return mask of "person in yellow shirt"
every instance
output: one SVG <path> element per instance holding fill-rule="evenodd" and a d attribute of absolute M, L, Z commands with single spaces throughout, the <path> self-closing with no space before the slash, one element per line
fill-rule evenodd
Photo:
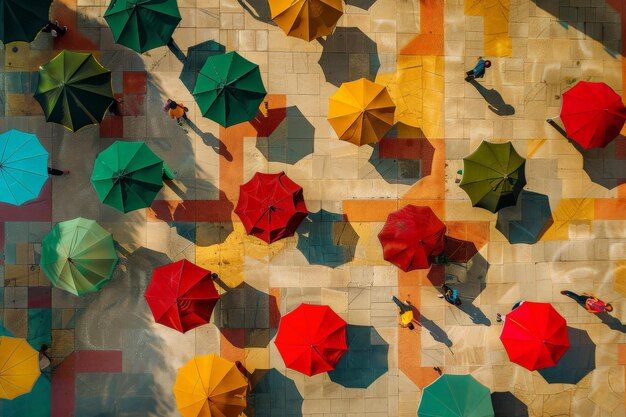
<path fill-rule="evenodd" d="M 406 328 L 413 330 L 416 324 L 421 327 L 421 323 L 414 318 L 413 308 L 410 304 L 408 300 L 404 304 L 396 297 L 392 295 L 392 301 L 397 305 L 399 309 L 400 319 L 399 323 L 401 327 Z"/>

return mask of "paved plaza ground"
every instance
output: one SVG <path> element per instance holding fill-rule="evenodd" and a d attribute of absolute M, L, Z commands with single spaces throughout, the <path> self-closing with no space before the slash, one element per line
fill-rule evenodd
<path fill-rule="evenodd" d="M 536 416 L 625 417 L 626 298 L 626 139 L 621 136 L 604 149 L 582 152 L 544 120 L 559 113 L 562 94 L 579 80 L 605 82 L 619 93 L 626 91 L 626 2 L 618 0 L 349 0 L 334 35 L 310 43 L 286 36 L 270 19 L 266 0 L 178 0 L 182 21 L 173 36 L 175 43 L 140 55 L 115 43 L 103 17 L 109 0 L 54 0 L 51 16 L 70 28 L 66 36 L 54 40 L 43 33 L 33 44 L 10 44 L 0 51 L 5 66 L 0 78 L 0 132 L 13 128 L 36 134 L 50 153 L 52 167 L 71 170 L 71 175 L 49 179 L 39 199 L 17 207 L 0 205 L 0 277 L 0 316 L 5 333 L 27 338 L 35 348 L 48 342 L 55 370 L 40 377 L 32 394 L 0 403 L 0 415 L 7 417 L 133 417 L 178 415 L 172 391 L 177 369 L 195 355 L 214 353 L 243 363 L 254 376 L 248 417 L 415 417 L 423 388 L 436 378 L 435 365 L 450 374 L 471 374 L 490 389 L 498 417 Z M 39 105 L 33 98 L 38 68 L 63 49 L 92 52 L 113 74 L 114 93 L 123 100 L 120 115 L 107 115 L 103 123 L 72 134 L 59 125 L 46 123 Z M 52 288 L 38 266 L 42 239 L 55 223 L 80 216 L 96 220 L 112 233 L 121 260 L 112 281 L 97 293 L 79 297 Z M 89 181 L 95 156 L 117 139 L 146 142 L 176 172 L 176 179 L 165 186 L 151 208 L 124 214 L 100 203 Z M 234 50 L 259 65 L 268 94 L 256 120 L 226 129 L 201 116 L 191 94 L 197 73 L 208 56 Z M 154 267 L 185 258 L 218 274 L 221 297 L 211 323 L 183 334 L 154 323 L 143 295 Z M 349 350 L 335 371 L 310 377 L 286 368 L 273 342 L 279 319 L 302 302 L 328 305 L 348 323 Z M 519 300 L 550 302 L 567 321 L 572 348 L 555 368 L 533 373 L 510 362 L 498 337 L 503 325 L 495 321 L 496 312 L 506 313 Z M 284 172 L 302 187 L 310 214 L 294 236 L 269 245 L 247 234 L 234 211 L 240 186 L 256 172 Z M 449 264 L 406 274 L 384 260 L 377 235 L 389 213 L 407 204 L 429 205 L 448 227 L 448 235 L 458 246 Z M 526 160 L 527 185 L 517 206 L 496 214 L 474 207 L 459 186 L 462 159 L 484 141 L 511 142 Z M 327 121 L 328 100 L 342 82 L 363 77 L 387 86 L 397 106 L 395 126 L 379 144 L 359 147 L 339 140 Z M 616 307 L 611 315 L 593 316 L 559 292 L 592 292 Z M 423 330 L 399 329 L 392 294 L 418 308 Z M 188 105 L 191 124 L 185 132 L 160 109 L 168 97 Z M 463 77 L 481 55 L 493 61 L 485 78 L 469 84 Z M 443 282 L 459 288 L 464 304 L 454 307 L 436 297 Z M 521 243 L 514 229 L 518 225 L 538 227 L 538 243 Z"/>

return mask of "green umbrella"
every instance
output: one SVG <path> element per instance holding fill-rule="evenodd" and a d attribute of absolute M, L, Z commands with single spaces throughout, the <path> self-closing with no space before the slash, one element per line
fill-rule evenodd
<path fill-rule="evenodd" d="M 114 100 L 112 90 L 111 71 L 105 69 L 90 53 L 81 53 L 64 50 L 49 62 L 39 68 L 39 81 L 34 97 L 42 106 L 47 121 L 61 124 L 72 131 L 76 131 L 88 125 L 101 123 L 108 108 Z"/>
<path fill-rule="evenodd" d="M 424 388 L 417 413 L 418 417 L 494 417 L 494 412 L 489 389 L 477 381 L 470 375 L 454 375 L 444 374 L 428 386 Z"/>
<path fill-rule="evenodd" d="M 126 142 L 116 141 L 115 143 L 103 151 L 97 156 L 91 178 L 91 182 L 95 189 L 102 203 L 109 205 L 125 213 L 134 210 L 150 206 L 163 185 L 163 176 L 173 180 L 173 176 L 163 161 L 143 142 Z"/>
<path fill-rule="evenodd" d="M 481 207 L 495 213 L 502 208 L 515 205 L 518 196 L 526 184 L 525 173 L 525 159 L 518 154 L 510 142 L 502 143 L 494 143 L 483 141 L 473 153 L 463 159 L 464 164 L 463 175 L 460 186 L 469 196 L 474 207 Z"/>
<path fill-rule="evenodd" d="M 75 219 L 58 223 L 43 239 L 40 265 L 42 270 L 54 286 L 74 294 L 79 295 L 99 290 L 111 277 L 118 260 L 111 235 L 94 221 L 82 218 Z"/>
<path fill-rule="evenodd" d="M 266 95 L 258 66 L 242 57 L 237 52 L 230 52 L 225 54 L 212 56 L 208 58 L 199 73 L 193 93 L 195 99 L 203 115 L 225 127 L 254 119 L 261 103 Z"/>
<path fill-rule="evenodd" d="M 176 0 L 112 0 L 107 9 L 104 16 L 113 34 L 115 41 L 140 53 L 165 45 L 169 42 L 176 27 L 181 20 Z"/>
<path fill-rule="evenodd" d="M 3 43 L 8 43 L 17 41 L 32 42 L 38 34 L 49 22 L 49 9 L 53 0 L 0 0 L 0 24 L 2 25 L 0 35 Z"/>

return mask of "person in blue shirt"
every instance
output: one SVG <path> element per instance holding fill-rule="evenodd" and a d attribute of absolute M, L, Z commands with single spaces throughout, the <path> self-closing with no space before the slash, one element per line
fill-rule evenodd
<path fill-rule="evenodd" d="M 467 76 L 465 80 L 470 81 L 476 78 L 483 78 L 485 74 L 485 70 L 491 66 L 491 61 L 482 59 L 482 57 L 479 57 L 478 61 L 475 66 L 472 70 L 466 72 Z"/>
<path fill-rule="evenodd" d="M 460 305 L 461 303 L 457 290 L 450 287 L 444 284 L 441 288 L 443 293 L 438 295 L 439 298 L 443 298 L 449 303 L 455 305 Z"/>

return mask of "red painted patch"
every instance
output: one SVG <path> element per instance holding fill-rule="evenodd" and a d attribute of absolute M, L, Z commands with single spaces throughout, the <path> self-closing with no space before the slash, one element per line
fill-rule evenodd
<path fill-rule="evenodd" d="M 120 114 L 123 116 L 142 116 L 146 114 L 145 94 L 124 94 L 124 102 L 117 104 L 120 108 Z"/>
<path fill-rule="evenodd" d="M 234 206 L 232 202 L 226 199 L 224 192 L 220 191 L 220 200 L 155 200 L 152 205 L 148 210 L 148 221 L 154 221 L 159 220 L 167 222 L 230 222 L 232 213 Z"/>
<path fill-rule="evenodd" d="M 51 208 L 52 204 L 52 183 L 49 179 L 43 186 L 38 198 L 25 203 L 20 206 L 16 206 L 4 203 L 0 203 L 0 222 L 13 221 L 51 221 L 51 217 L 52 212 Z"/>
<path fill-rule="evenodd" d="M 260 109 L 257 113 L 255 119 L 251 120 L 250 123 L 257 132 L 258 137 L 269 137 L 286 117 L 286 108 L 282 107 L 283 108 L 270 108 L 265 110 L 266 116 Z M 262 107 L 265 105 L 262 102 Z"/>
<path fill-rule="evenodd" d="M 105 138 L 123 138 L 123 116 L 117 116 L 107 115 L 100 124 L 100 137 Z"/>
<path fill-rule="evenodd" d="M 147 75 L 145 71 L 139 72 L 123 72 L 123 90 L 124 94 L 146 94 L 147 90 Z"/>
<path fill-rule="evenodd" d="M 28 287 L 28 308 L 51 308 L 51 287 Z"/>
<path fill-rule="evenodd" d="M 279 303 L 280 297 L 280 288 L 270 288 L 269 291 L 270 302 L 269 303 L 269 324 L 270 328 L 278 328 L 281 316 L 279 309 L 280 307 Z"/>
<path fill-rule="evenodd" d="M 75 354 L 76 360 L 75 365 L 76 373 L 122 373 L 122 363 L 123 351 L 77 351 Z"/>
<path fill-rule="evenodd" d="M 0 222 L 0 265 L 4 265 L 4 238 L 5 240 L 4 231 L 4 222 Z"/>

